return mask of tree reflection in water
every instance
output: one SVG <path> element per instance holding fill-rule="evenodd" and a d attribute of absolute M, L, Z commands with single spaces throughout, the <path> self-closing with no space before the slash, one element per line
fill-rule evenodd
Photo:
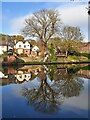
<path fill-rule="evenodd" d="M 48 82 L 47 83 L 48 79 L 46 78 L 48 78 L 46 74 L 45 75 L 43 68 L 42 71 L 38 74 L 40 75 L 38 75 L 41 81 L 40 87 L 37 89 L 29 90 L 28 88 L 24 88 L 22 94 L 24 96 L 28 99 L 28 102 L 29 104 L 34 106 L 36 110 L 40 111 L 41 112 L 50 114 L 58 112 L 59 108 L 59 105 L 63 102 L 63 98 L 62 94 L 59 93 L 51 88 Z"/>
<path fill-rule="evenodd" d="M 63 75 L 64 76 L 58 75 L 59 74 L 58 70 L 56 73 L 57 73 L 56 75 L 58 76 L 59 80 L 56 80 L 54 85 L 52 86 L 55 90 L 55 87 L 58 87 L 58 91 L 62 93 L 64 97 L 68 97 L 79 96 L 80 93 L 83 88 L 83 80 L 81 80 L 77 73 L 75 73 L 67 71 L 68 72 Z"/>
<path fill-rule="evenodd" d="M 80 92 L 83 88 L 83 81 L 81 80 L 80 79 L 78 75 L 75 70 L 75 73 L 70 71 L 71 70 L 66 69 L 62 70 L 63 69 L 56 69 L 56 66 L 55 69 L 51 69 L 51 70 L 50 72 L 50 68 L 48 74 L 46 72 L 45 74 L 45 70 L 46 69 L 42 68 L 41 72 L 39 72 L 38 76 L 40 80 L 41 83 L 39 88 L 30 90 L 29 88 L 23 88 L 22 93 L 22 95 L 26 97 L 28 100 L 28 102 L 29 104 L 34 106 L 35 110 L 45 113 L 51 114 L 55 113 L 59 111 L 59 107 L 63 102 L 65 97 L 68 97 L 79 96 Z M 51 81 L 52 84 L 51 85 L 48 81 L 48 78 L 52 78 Z M 53 83 L 52 81 L 53 79 Z M 52 73 L 54 74 L 51 74 Z"/>

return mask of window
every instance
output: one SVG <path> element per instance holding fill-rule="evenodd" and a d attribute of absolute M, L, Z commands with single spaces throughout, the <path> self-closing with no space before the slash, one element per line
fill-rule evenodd
<path fill-rule="evenodd" d="M 25 76 L 26 78 L 26 75 Z"/>
<path fill-rule="evenodd" d="M 19 77 L 22 78 L 21 74 Z"/>
<path fill-rule="evenodd" d="M 21 45 L 18 46 L 21 47 Z"/>
<path fill-rule="evenodd" d="M 28 52 L 27 50 L 26 52 Z"/>
<path fill-rule="evenodd" d="M 26 45 L 24 45 L 24 48 L 26 48 Z"/>

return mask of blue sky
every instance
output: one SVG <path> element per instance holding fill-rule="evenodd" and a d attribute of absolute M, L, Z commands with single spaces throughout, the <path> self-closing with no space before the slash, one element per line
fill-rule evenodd
<path fill-rule="evenodd" d="M 81 28 L 81 30 L 85 37 L 86 42 L 88 38 L 88 23 L 87 25 L 88 19 L 87 10 L 84 8 L 87 7 L 87 2 L 3 2 L 2 5 L 2 31 L 0 28 L 0 33 L 9 34 L 21 34 L 20 30 L 23 28 L 24 24 L 25 17 L 26 18 L 27 18 L 31 15 L 33 14 L 31 13 L 38 11 L 42 9 L 58 9 L 59 13 L 60 11 L 61 16 L 60 16 L 62 20 L 64 25 L 66 25 L 77 26 Z"/>

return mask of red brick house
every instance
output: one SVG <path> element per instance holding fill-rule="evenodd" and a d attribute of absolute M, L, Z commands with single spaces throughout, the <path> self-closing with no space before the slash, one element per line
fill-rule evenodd
<path fill-rule="evenodd" d="M 84 42 L 86 43 L 82 43 L 82 47 L 80 52 L 83 53 L 90 53 L 90 42 Z"/>
<path fill-rule="evenodd" d="M 83 77 L 90 79 L 90 70 L 80 70 L 78 73 L 82 75 L 83 75 Z"/>

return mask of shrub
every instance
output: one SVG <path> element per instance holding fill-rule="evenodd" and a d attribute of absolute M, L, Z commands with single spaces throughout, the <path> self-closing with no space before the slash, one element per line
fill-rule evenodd
<path fill-rule="evenodd" d="M 68 53 L 70 54 L 68 55 L 72 55 L 79 56 L 82 54 L 76 51 L 72 51 Z"/>
<path fill-rule="evenodd" d="M 24 60 L 17 58 L 12 62 L 15 64 L 24 63 Z"/>
<path fill-rule="evenodd" d="M 90 58 L 90 53 L 81 53 L 81 55 L 88 58 L 89 60 Z"/>

